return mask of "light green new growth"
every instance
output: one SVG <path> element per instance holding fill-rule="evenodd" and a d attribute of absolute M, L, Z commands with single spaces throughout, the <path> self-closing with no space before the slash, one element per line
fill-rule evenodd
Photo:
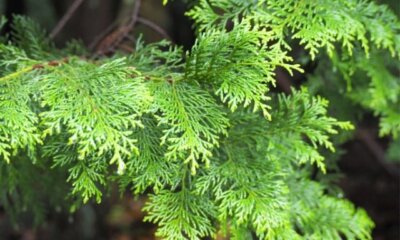
<path fill-rule="evenodd" d="M 364 1 L 261 0 L 257 1 L 229 0 L 202 0 L 187 14 L 195 20 L 198 31 L 197 39 L 192 49 L 186 52 L 166 41 L 146 45 L 139 37 L 132 53 L 92 59 L 83 55 L 87 52 L 74 41 L 65 50 L 56 49 L 36 24 L 23 17 L 16 17 L 11 36 L 0 42 L 0 203 L 11 213 L 18 213 L 18 209 L 32 209 L 40 219 L 45 211 L 44 201 L 75 210 L 83 203 L 93 200 L 99 203 L 115 181 L 123 192 L 129 189 L 136 195 L 150 194 L 144 210 L 147 214 L 145 220 L 158 224 L 157 236 L 163 239 L 201 239 L 223 235 L 231 239 L 362 239 L 371 239 L 371 231 L 374 225 L 365 212 L 346 200 L 331 193 L 330 187 L 310 175 L 316 166 L 322 173 L 330 173 L 322 150 L 336 151 L 332 135 L 354 128 L 351 124 L 328 116 L 328 108 L 337 106 L 338 98 L 332 98 L 331 103 L 316 93 L 326 96 L 343 92 L 347 101 L 374 112 L 381 117 L 381 135 L 398 136 L 400 131 L 399 82 L 395 75 L 400 46 L 399 21 L 391 11 L 384 6 Z M 301 66 L 292 57 L 291 47 L 297 42 L 306 49 L 306 61 L 318 60 L 320 66 L 309 76 L 308 91 L 304 86 L 299 90 L 292 88 L 291 94 L 276 94 L 271 91 L 277 81 L 275 74 L 278 67 L 291 73 L 302 74 Z M 45 189 L 39 195 L 34 191 L 35 187 Z M 26 176 L 30 176 L 37 181 L 31 184 Z M 323 88 L 326 84 L 337 88 Z M 392 59 L 388 65 L 383 59 Z"/>

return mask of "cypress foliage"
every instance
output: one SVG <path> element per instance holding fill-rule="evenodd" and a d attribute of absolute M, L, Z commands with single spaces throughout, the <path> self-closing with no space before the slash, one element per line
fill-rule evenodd
<path fill-rule="evenodd" d="M 324 149 L 335 152 L 334 135 L 353 128 L 351 113 L 337 114 L 344 122 L 328 115 L 329 101 L 316 94 L 333 97 L 338 95 L 361 109 L 372 111 L 380 118 L 380 134 L 396 137 L 400 134 L 400 83 L 395 74 L 400 54 L 400 22 L 387 7 L 370 2 L 357 0 L 310 1 L 284 0 L 201 0 L 188 14 L 195 21 L 198 32 L 196 43 L 190 51 L 186 52 L 166 41 L 146 45 L 139 39 L 132 54 L 92 59 L 81 56 L 87 51 L 74 43 L 63 49 L 56 49 L 38 25 L 25 17 L 15 17 L 12 34 L 1 39 L 0 50 L 0 202 L 11 215 L 25 208 L 34 211 L 39 223 L 46 211 L 43 202 L 70 207 L 72 211 L 91 200 L 100 202 L 114 181 L 118 184 L 122 192 L 130 189 L 134 195 L 149 194 L 149 199 L 143 210 L 148 213 L 145 220 L 158 224 L 157 235 L 164 239 L 200 239 L 223 234 L 235 239 L 370 239 L 373 223 L 365 212 L 337 194 L 332 194 L 332 186 L 312 177 L 314 165 L 328 178 Z M 303 71 L 290 55 L 291 46 L 296 39 L 307 50 L 306 61 L 320 61 L 319 66 L 305 87 L 293 89 L 291 94 L 277 94 L 270 91 L 276 84 L 275 69 L 280 66 L 290 73 Z M 336 87 L 326 90 L 324 82 Z M 62 201 L 67 195 L 71 201 Z"/>

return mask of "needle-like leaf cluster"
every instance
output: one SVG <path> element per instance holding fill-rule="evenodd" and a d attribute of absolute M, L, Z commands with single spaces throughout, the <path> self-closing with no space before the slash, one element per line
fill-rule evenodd
<path fill-rule="evenodd" d="M 400 86 L 391 69 L 378 58 L 377 49 L 387 49 L 390 58 L 399 56 L 399 22 L 393 13 L 384 6 L 357 0 L 312 1 L 272 0 L 249 1 L 235 0 L 203 0 L 187 14 L 195 20 L 199 33 L 192 49 L 186 52 L 166 41 L 146 45 L 139 37 L 132 53 L 96 58 L 76 54 L 87 52 L 74 43 L 63 50 L 56 49 L 43 31 L 29 19 L 16 17 L 11 35 L 3 38 L 0 45 L 0 203 L 13 213 L 22 206 L 44 214 L 43 200 L 56 203 L 67 195 L 73 210 L 90 200 L 101 201 L 113 182 L 117 182 L 122 192 L 130 189 L 135 195 L 148 194 L 149 198 L 144 208 L 147 213 L 145 220 L 158 224 L 157 236 L 166 239 L 200 239 L 224 235 L 232 239 L 371 239 L 372 222 L 365 212 L 340 196 L 330 194 L 329 187 L 311 177 L 314 170 L 327 172 L 323 150 L 336 151 L 331 135 L 353 128 L 351 123 L 339 121 L 328 114 L 329 101 L 313 93 L 323 93 L 324 80 L 344 87 L 348 101 L 359 104 L 381 116 L 381 133 L 397 136 L 400 130 L 399 104 Z M 276 69 L 280 67 L 290 72 L 302 73 L 301 66 L 290 56 L 291 46 L 296 39 L 308 51 L 306 59 L 320 59 L 322 70 L 316 70 L 308 85 L 313 91 L 292 89 L 292 94 L 277 94 L 270 91 L 276 84 Z M 47 189 L 39 194 L 33 191 L 35 187 Z M 327 50 L 326 58 L 321 51 L 322 47 Z M 32 183 L 26 176 L 32 176 Z"/>

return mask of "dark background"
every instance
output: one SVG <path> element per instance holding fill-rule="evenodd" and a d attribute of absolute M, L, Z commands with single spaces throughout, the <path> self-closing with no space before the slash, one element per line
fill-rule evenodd
<path fill-rule="evenodd" d="M 339 184 L 348 198 L 358 206 L 365 208 L 376 224 L 373 234 L 375 240 L 393 240 L 400 239 L 400 219 L 399 168 L 398 164 L 391 162 L 382 162 L 378 154 L 385 151 L 389 139 L 378 139 L 378 120 L 372 116 L 368 116 L 358 125 L 363 130 L 357 134 L 354 139 L 343 146 L 345 152 L 339 160 L 339 166 L 343 175 L 340 179 Z M 37 228 L 32 227 L 28 216 L 26 222 L 20 222 L 17 226 L 13 225 L 0 206 L 0 240 L 7 239 L 114 239 L 118 240 L 133 239 L 141 240 L 154 239 L 154 225 L 142 223 L 143 216 L 140 209 L 146 199 L 133 200 L 129 193 L 120 198 L 119 193 L 113 193 L 99 205 L 89 203 L 72 216 L 65 213 L 56 213 L 56 211 L 49 211 L 45 224 Z M 110 35 L 130 17 L 132 6 L 131 0 L 85 0 L 61 31 L 55 38 L 56 44 L 61 47 L 72 38 L 81 39 L 86 46 L 92 46 L 95 52 L 102 41 L 98 38 L 103 34 Z M 191 22 L 184 15 L 187 5 L 180 1 L 176 0 L 163 7 L 160 0 L 143 0 L 140 10 L 140 16 L 153 22 L 166 31 L 173 42 L 188 49 L 194 43 L 194 34 Z M 13 14 L 22 14 L 30 16 L 37 21 L 50 32 L 74 0 L 0 0 L 0 15 L 4 15 L 11 20 Z M 156 41 L 162 39 L 161 34 L 145 26 L 137 25 L 133 34 L 143 33 L 147 41 Z M 398 14 L 400 9 L 400 1 L 377 1 L 390 5 Z M 115 27 L 110 31 L 105 31 L 110 25 Z M 2 35 L 10 30 L 8 25 Z M 367 131 L 369 138 L 362 137 Z M 297 79 L 288 79 L 293 82 Z"/>

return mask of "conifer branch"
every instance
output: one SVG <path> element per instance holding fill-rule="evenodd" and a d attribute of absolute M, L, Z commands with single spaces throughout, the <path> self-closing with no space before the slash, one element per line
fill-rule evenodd
<path fill-rule="evenodd" d="M 135 39 L 133 51 L 93 60 L 76 57 L 87 51 L 76 42 L 58 50 L 36 23 L 24 17 L 15 17 L 10 39 L 0 43 L 0 158 L 0 197 L 22 188 L 13 200 L 19 209 L 26 205 L 39 213 L 48 199 L 71 195 L 75 202 L 64 201 L 73 210 L 92 200 L 100 202 L 115 180 L 123 193 L 129 188 L 135 195 L 148 194 L 149 199 L 144 208 L 147 213 L 145 220 L 158 224 L 157 236 L 167 239 L 199 239 L 216 236 L 217 231 L 238 240 L 256 237 L 262 239 L 370 239 L 373 223 L 365 212 L 332 192 L 332 187 L 324 182 L 334 164 L 331 158 L 343 131 L 353 129 L 352 123 L 336 119 L 356 119 L 354 112 L 371 110 L 381 117 L 380 133 L 396 136 L 400 133 L 399 113 L 400 85 L 392 72 L 393 56 L 397 58 L 399 21 L 388 9 L 378 4 L 355 0 L 311 1 L 279 0 L 244 1 L 240 0 L 201 0 L 188 14 L 195 20 L 198 33 L 194 46 L 187 52 L 168 41 L 146 44 L 140 37 Z M 319 58 L 318 67 L 308 78 L 307 83 L 298 90 L 283 89 L 291 94 L 278 94 L 270 90 L 281 77 L 277 72 L 282 68 L 290 74 L 294 71 L 302 73 L 302 68 L 290 54 L 292 44 L 289 39 L 298 39 L 306 51 L 300 55 L 304 64 Z M 98 46 L 99 54 L 112 53 L 122 42 L 138 22 L 164 35 L 163 30 L 139 16 L 140 1 L 136 1 L 128 23 L 107 36 Z M 57 189 L 41 187 L 40 196 L 35 198 L 26 176 L 49 180 Z M 323 174 L 321 182 L 312 181 L 311 170 L 315 165 Z M 328 112 L 347 111 L 352 113 L 332 116 Z"/>
<path fill-rule="evenodd" d="M 25 68 L 16 71 L 0 78 L 0 83 L 3 82 L 13 79 L 17 78 L 24 74 L 37 69 L 43 69 L 49 67 L 56 67 L 61 65 L 62 64 L 68 63 L 68 58 L 64 58 L 61 60 L 54 60 L 42 63 L 38 63 L 31 66 L 23 67 Z"/>
<path fill-rule="evenodd" d="M 23 74 L 28 72 L 34 69 L 34 67 L 30 66 L 31 67 L 26 67 L 10 74 L 2 77 L 0 79 L 0 83 L 3 82 L 7 81 L 8 80 L 16 78 Z"/>

